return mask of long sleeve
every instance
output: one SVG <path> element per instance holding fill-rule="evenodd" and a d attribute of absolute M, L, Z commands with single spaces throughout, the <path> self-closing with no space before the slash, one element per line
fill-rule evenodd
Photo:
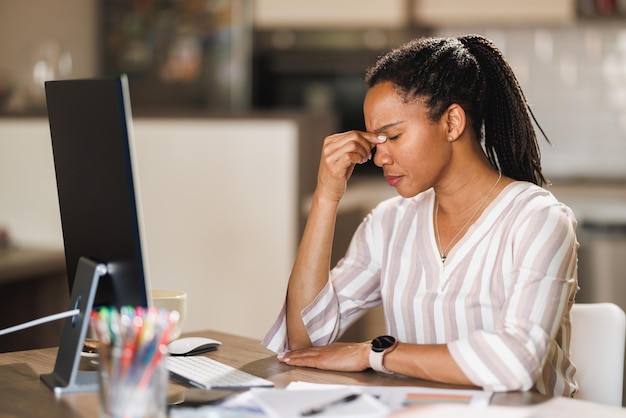
<path fill-rule="evenodd" d="M 330 344 L 342 335 L 348 327 L 362 315 L 364 311 L 381 303 L 379 286 L 380 280 L 380 260 L 375 256 L 379 251 L 374 243 L 378 241 L 375 237 L 381 231 L 372 220 L 372 214 L 369 214 L 359 226 L 351 242 L 346 254 L 329 273 L 329 279 L 326 285 L 311 304 L 303 310 L 302 317 L 313 345 L 316 346 Z M 283 352 L 288 351 L 286 320 L 286 307 L 284 304 L 279 315 L 262 342 L 264 346 L 276 352 Z"/>

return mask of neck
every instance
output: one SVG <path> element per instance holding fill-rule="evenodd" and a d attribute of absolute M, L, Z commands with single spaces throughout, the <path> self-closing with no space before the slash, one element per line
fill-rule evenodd
<path fill-rule="evenodd" d="M 478 174 L 468 175 L 461 173 L 434 188 L 439 209 L 440 215 L 464 218 L 462 214 L 473 212 L 491 189 L 499 179 L 500 173 L 489 167 L 488 169 L 480 170 Z M 492 194 L 498 194 L 493 191 Z"/>
<path fill-rule="evenodd" d="M 439 222 L 439 210 L 440 206 L 438 201 L 437 201 L 434 214 L 434 225 L 438 248 L 440 253 L 442 263 L 444 263 L 451 248 L 465 233 L 468 228 L 472 225 L 492 199 L 492 195 L 496 189 L 502 177 L 500 172 L 496 181 L 491 187 L 484 197 L 482 197 L 475 210 L 473 208 L 471 213 L 459 228 L 452 223 L 449 223 L 444 234 L 440 233 Z M 448 237 L 452 227 L 459 229 L 449 240 L 448 245 L 444 247 L 442 243 L 441 235 Z M 457 217 L 459 221 L 467 216 Z"/>

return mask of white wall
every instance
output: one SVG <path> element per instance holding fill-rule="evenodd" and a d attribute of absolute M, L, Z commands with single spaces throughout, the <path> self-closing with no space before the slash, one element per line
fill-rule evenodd
<path fill-rule="evenodd" d="M 140 204 L 146 240 L 147 271 L 152 287 L 180 289 L 188 292 L 188 313 L 184 331 L 212 329 L 258 338 L 263 336 L 280 309 L 297 243 L 297 220 L 299 205 L 297 196 L 298 124 L 289 120 L 140 120 L 135 120 L 135 138 Z M 46 119 L 0 119 L 0 225 L 8 226 L 17 244 L 63 247 L 50 136 Z"/>

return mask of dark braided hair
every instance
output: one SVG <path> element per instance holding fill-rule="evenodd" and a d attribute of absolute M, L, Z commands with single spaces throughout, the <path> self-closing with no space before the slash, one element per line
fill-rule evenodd
<path fill-rule="evenodd" d="M 454 103 L 459 104 L 466 113 L 469 126 L 476 138 L 484 142 L 484 148 L 492 166 L 513 179 L 532 182 L 541 186 L 546 183 L 541 168 L 539 148 L 531 117 L 545 136 L 529 107 L 514 73 L 502 54 L 492 42 L 479 35 L 469 35 L 457 38 L 422 38 L 411 41 L 383 56 L 366 72 L 366 84 L 370 88 L 382 82 L 391 82 L 410 100 L 423 99 L 428 109 L 428 116 L 431 121 L 438 121 L 449 106 Z"/>

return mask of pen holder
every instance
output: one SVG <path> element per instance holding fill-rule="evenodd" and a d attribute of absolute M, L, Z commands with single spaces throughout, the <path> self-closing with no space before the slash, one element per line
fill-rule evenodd
<path fill-rule="evenodd" d="M 154 308 L 127 308 L 119 310 L 104 308 L 92 314 L 91 323 L 93 332 L 100 341 L 99 349 L 100 369 L 99 375 L 100 389 L 100 416 L 110 418 L 166 418 L 166 401 L 168 384 L 167 355 L 167 340 L 178 318 L 178 313 Z"/>

